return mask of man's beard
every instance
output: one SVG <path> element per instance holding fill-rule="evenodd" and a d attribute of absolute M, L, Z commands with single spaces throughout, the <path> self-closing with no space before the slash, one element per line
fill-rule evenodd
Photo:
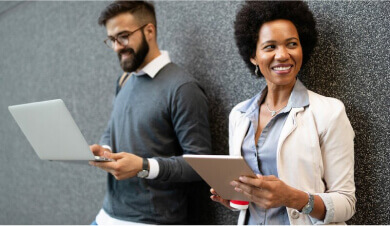
<path fill-rule="evenodd" d="M 137 70 L 144 61 L 146 56 L 147 55 L 149 51 L 149 47 L 147 42 L 146 41 L 144 34 L 142 32 L 142 42 L 140 46 L 138 51 L 135 53 L 134 49 L 130 48 L 126 48 L 122 50 L 118 53 L 118 57 L 122 68 L 125 72 L 132 72 Z M 124 53 L 128 53 L 131 55 L 125 60 L 123 62 L 120 55 Z"/>

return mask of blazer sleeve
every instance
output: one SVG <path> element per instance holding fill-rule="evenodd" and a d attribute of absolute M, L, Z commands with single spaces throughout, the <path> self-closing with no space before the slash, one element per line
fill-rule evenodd
<path fill-rule="evenodd" d="M 354 171 L 354 132 L 348 118 L 343 104 L 338 99 L 336 105 L 334 108 L 334 113 L 330 120 L 327 129 L 320 136 L 320 144 L 324 167 L 324 173 L 323 178 L 326 184 L 326 192 L 318 194 L 323 200 L 327 210 L 325 218 L 321 223 L 328 224 L 332 222 L 343 222 L 348 220 L 354 215 L 356 200 L 355 194 Z"/>

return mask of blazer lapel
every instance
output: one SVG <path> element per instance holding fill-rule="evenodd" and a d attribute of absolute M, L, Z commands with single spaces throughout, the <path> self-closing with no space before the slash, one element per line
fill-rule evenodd
<path fill-rule="evenodd" d="M 239 120 L 239 122 L 235 130 L 233 148 L 233 155 L 236 156 L 241 156 L 241 150 L 242 144 L 244 140 L 246 133 L 249 127 L 250 121 L 249 119 L 242 114 L 241 116 L 242 120 Z"/>
<path fill-rule="evenodd" d="M 281 152 L 282 147 L 283 143 L 286 139 L 296 128 L 297 127 L 296 118 L 297 113 L 302 111 L 305 109 L 303 108 L 292 108 L 290 112 L 281 132 L 278 143 L 277 150 L 277 167 L 278 175 L 280 179 L 285 180 L 285 176 L 284 173 L 283 168 L 281 168 L 282 163 Z"/>
<path fill-rule="evenodd" d="M 278 150 L 279 150 L 282 144 L 287 137 L 294 131 L 297 126 L 296 121 L 296 114 L 304 110 L 304 108 L 292 108 L 290 112 L 281 132 L 280 137 L 278 143 Z"/>

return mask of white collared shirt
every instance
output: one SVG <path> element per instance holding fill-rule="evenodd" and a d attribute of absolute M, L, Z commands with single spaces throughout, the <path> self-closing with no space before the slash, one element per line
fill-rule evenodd
<path fill-rule="evenodd" d="M 134 222 L 121 220 L 114 218 L 113 218 L 109 215 L 102 209 L 101 209 L 95 219 L 97 224 L 100 225 L 149 225 L 149 224 Z"/>
<path fill-rule="evenodd" d="M 150 76 L 152 78 L 154 78 L 159 71 L 165 66 L 169 63 L 171 62 L 168 52 L 162 50 L 160 55 L 154 59 L 150 62 L 137 73 L 135 73 L 133 74 L 137 76 L 141 75 L 146 74 Z"/>

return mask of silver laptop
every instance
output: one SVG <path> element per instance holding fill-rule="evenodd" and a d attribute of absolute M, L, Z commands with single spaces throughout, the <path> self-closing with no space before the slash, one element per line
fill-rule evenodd
<path fill-rule="evenodd" d="M 61 99 L 47 101 L 31 103 L 19 105 L 9 106 L 9 110 L 29 142 L 41 160 L 45 160 L 76 161 L 80 160 L 101 161 L 112 161 L 102 157 L 94 156 L 90 150 L 89 146 L 65 105 Z"/>

